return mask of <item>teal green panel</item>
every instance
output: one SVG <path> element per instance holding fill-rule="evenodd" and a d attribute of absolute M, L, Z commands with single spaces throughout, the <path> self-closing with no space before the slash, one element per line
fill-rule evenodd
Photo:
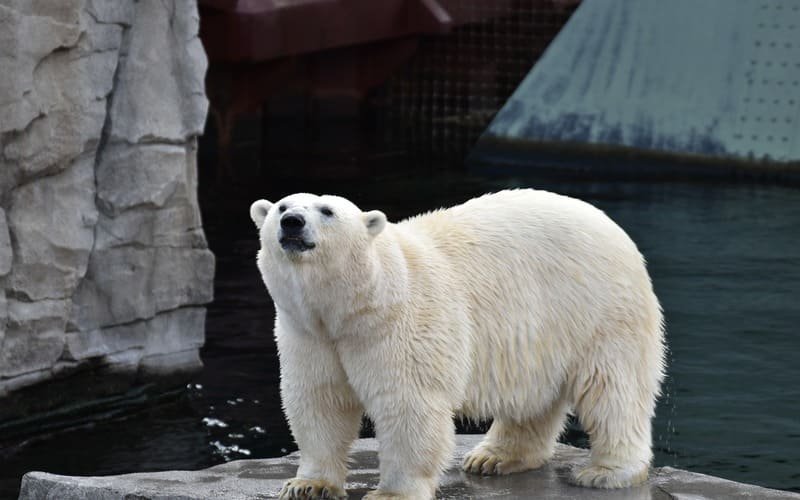
<path fill-rule="evenodd" d="M 489 126 L 483 137 L 500 137 L 538 143 L 582 143 L 663 152 L 783 162 L 800 160 L 800 31 L 800 0 L 585 0 Z"/>

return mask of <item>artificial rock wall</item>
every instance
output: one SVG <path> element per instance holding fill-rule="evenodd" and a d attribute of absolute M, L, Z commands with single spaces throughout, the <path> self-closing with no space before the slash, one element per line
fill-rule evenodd
<path fill-rule="evenodd" d="M 119 370 L 167 372 L 199 365 L 198 349 L 203 344 L 205 309 L 199 306 L 211 300 L 214 260 L 203 235 L 196 193 L 196 138 L 202 131 L 208 106 L 203 83 L 207 62 L 198 34 L 199 14 L 194 0 L 0 0 L 0 396 L 91 362 Z"/>

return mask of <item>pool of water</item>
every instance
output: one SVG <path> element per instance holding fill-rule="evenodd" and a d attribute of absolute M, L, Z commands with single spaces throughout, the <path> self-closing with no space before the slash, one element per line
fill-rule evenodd
<path fill-rule="evenodd" d="M 246 186 L 234 196 L 224 192 L 205 195 L 203 210 L 210 245 L 217 256 L 215 300 L 208 308 L 207 341 L 202 353 L 205 367 L 186 387 L 156 404 L 143 405 L 118 417 L 96 421 L 65 432 L 41 436 L 1 449 L 0 498 L 15 498 L 20 476 L 29 469 L 82 476 L 169 469 L 196 469 L 232 459 L 274 457 L 294 449 L 279 403 L 277 359 L 271 333 L 274 312 L 255 267 L 256 235 L 246 211 L 251 201 L 258 196 L 274 199 L 299 189 L 344 194 L 365 208 L 380 208 L 395 220 L 417 212 L 462 201 L 478 193 L 509 187 L 542 187 L 587 200 L 603 209 L 633 237 L 648 261 L 655 288 L 665 310 L 670 351 L 668 374 L 654 426 L 655 465 L 668 465 L 770 487 L 800 491 L 800 301 L 800 189 L 766 185 L 544 181 L 531 178 L 482 179 L 462 174 L 421 175 L 398 174 L 365 181 L 285 182 Z"/>

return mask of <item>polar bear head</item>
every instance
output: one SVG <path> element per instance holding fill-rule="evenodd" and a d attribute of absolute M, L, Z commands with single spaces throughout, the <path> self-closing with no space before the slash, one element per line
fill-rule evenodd
<path fill-rule="evenodd" d="M 355 205 L 345 198 L 327 195 L 321 196 L 305 193 L 298 193 L 286 197 L 275 203 L 263 199 L 252 203 L 249 214 L 259 231 L 262 251 L 268 253 L 271 259 L 285 258 L 295 262 L 320 259 L 329 265 L 344 258 L 352 258 L 352 253 L 363 245 L 368 243 L 383 230 L 387 223 L 386 216 L 380 211 L 363 212 Z"/>

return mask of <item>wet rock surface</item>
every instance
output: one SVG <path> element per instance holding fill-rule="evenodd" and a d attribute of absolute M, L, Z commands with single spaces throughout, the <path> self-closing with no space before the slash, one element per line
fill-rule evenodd
<path fill-rule="evenodd" d="M 159 362 L 200 365 L 197 350 L 203 344 L 203 315 L 195 307 L 211 301 L 214 261 L 203 234 L 197 200 L 196 138 L 202 131 L 207 111 L 203 82 L 207 62 L 198 37 L 198 15 L 195 1 L 177 0 L 158 2 L 119 2 L 115 0 L 69 0 L 61 2 L 30 2 L 26 0 L 0 0 L 0 118 L 0 396 L 49 378 L 89 361 L 133 371 L 165 369 Z"/>
<path fill-rule="evenodd" d="M 800 494 L 768 489 L 667 467 L 658 468 L 653 471 L 647 484 L 638 487 L 616 490 L 598 490 L 572 486 L 568 481 L 571 471 L 586 464 L 589 451 L 559 444 L 554 460 L 539 470 L 502 477 L 481 477 L 463 474 L 456 466 L 466 453 L 482 439 L 482 435 L 459 435 L 453 463 L 441 481 L 437 499 L 525 499 L 534 498 L 568 500 L 688 500 L 725 499 L 798 500 Z M 50 499 L 119 500 L 135 498 L 139 500 L 171 499 L 176 500 L 214 499 L 227 500 L 276 499 L 285 480 L 293 476 L 298 464 L 298 453 L 281 458 L 258 460 L 240 460 L 198 471 L 173 471 L 100 477 L 83 477 L 61 476 L 40 472 L 30 472 L 23 477 L 19 500 Z M 347 483 L 349 498 L 360 499 L 378 483 L 377 440 L 361 439 L 353 446 L 351 471 Z"/>

